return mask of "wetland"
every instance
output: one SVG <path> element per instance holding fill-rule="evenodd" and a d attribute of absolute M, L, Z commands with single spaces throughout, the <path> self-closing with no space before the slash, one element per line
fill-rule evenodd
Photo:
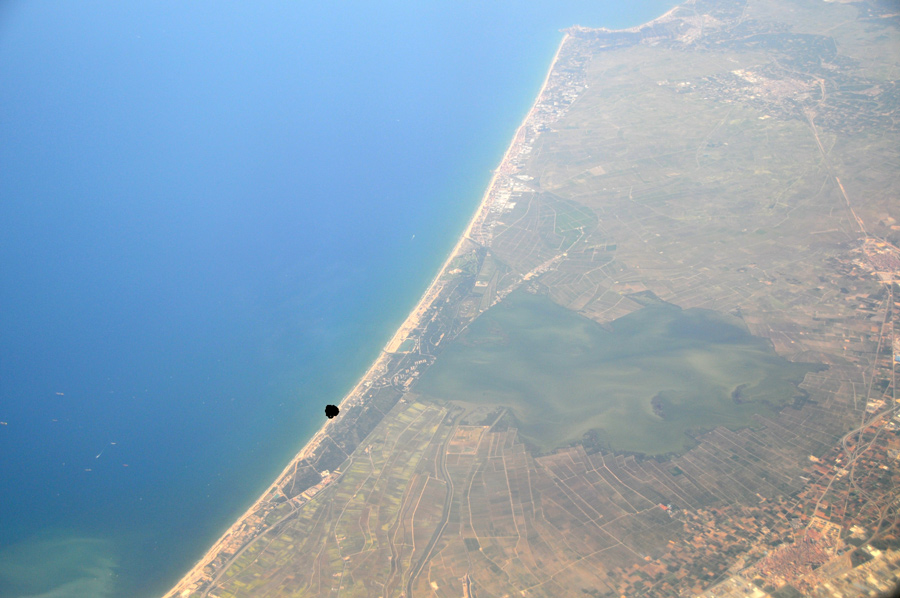
<path fill-rule="evenodd" d="M 791 362 L 777 355 L 768 340 L 753 336 L 739 318 L 705 309 L 683 309 L 665 302 L 654 302 L 605 326 L 554 303 L 547 297 L 518 290 L 475 320 L 449 345 L 417 385 L 416 391 L 431 397 L 469 404 L 503 406 L 509 408 L 522 437 L 542 452 L 587 438 L 606 449 L 655 455 L 680 453 L 694 445 L 695 434 L 721 425 L 734 429 L 757 425 L 754 415 L 776 416 L 783 407 L 804 401 L 806 394 L 799 386 L 808 372 L 824 369 L 822 365 Z"/>

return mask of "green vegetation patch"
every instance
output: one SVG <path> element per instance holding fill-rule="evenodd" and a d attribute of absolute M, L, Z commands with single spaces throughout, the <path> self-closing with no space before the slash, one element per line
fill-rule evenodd
<path fill-rule="evenodd" d="M 589 437 L 604 447 L 653 455 L 682 452 L 694 444 L 690 435 L 722 425 L 733 429 L 752 425 L 754 413 L 770 416 L 805 393 L 797 387 L 808 372 L 821 370 L 824 366 L 790 362 L 776 355 L 768 340 L 752 336 L 740 319 L 699 308 L 684 310 L 669 304 L 650 305 L 604 326 L 558 305 L 546 297 L 518 291 L 480 316 L 443 352 L 417 385 L 416 391 L 437 398 L 477 404 L 496 404 L 511 408 L 522 436 L 543 451 Z"/>

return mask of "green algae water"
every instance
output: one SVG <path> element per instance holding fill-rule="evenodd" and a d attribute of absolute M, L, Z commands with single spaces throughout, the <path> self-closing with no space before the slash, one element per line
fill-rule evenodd
<path fill-rule="evenodd" d="M 590 432 L 592 441 L 608 449 L 656 455 L 681 452 L 690 447 L 694 434 L 719 426 L 735 428 L 755 425 L 753 415 L 775 416 L 778 410 L 805 397 L 798 385 L 808 372 L 820 370 L 820 365 L 790 362 L 777 355 L 767 340 L 752 336 L 739 318 L 702 309 L 683 310 L 671 304 L 652 304 L 604 326 L 553 303 L 549 298 L 519 290 L 480 316 L 442 353 L 414 390 L 433 397 L 469 403 L 501 405 L 510 408 L 523 437 L 543 452 L 581 439 Z"/>

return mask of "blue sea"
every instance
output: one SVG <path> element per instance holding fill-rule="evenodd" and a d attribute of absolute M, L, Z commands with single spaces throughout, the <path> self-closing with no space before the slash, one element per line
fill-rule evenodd
<path fill-rule="evenodd" d="M 148 597 L 161 595 L 252 502 L 324 420 L 323 408 L 347 393 L 418 299 L 468 220 L 515 129 L 527 113 L 562 35 L 558 29 L 572 25 L 626 27 L 645 22 L 673 6 L 672 0 L 620 1 L 253 2 L 80 0 L 76 2 L 7 1 L 0 4 L 0 422 L 0 597 Z"/>

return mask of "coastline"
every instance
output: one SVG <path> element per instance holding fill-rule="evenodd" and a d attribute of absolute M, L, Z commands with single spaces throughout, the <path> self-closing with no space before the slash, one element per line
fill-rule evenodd
<path fill-rule="evenodd" d="M 665 23 L 671 20 L 675 13 L 680 9 L 685 6 L 692 4 L 692 0 L 676 5 L 661 15 L 651 20 L 639 25 L 633 27 L 618 29 L 610 29 L 605 27 L 591 28 L 584 28 L 594 31 L 599 31 L 605 33 L 637 33 L 646 28 Z"/>
<path fill-rule="evenodd" d="M 682 148 L 719 146 L 702 127 L 722 115 L 722 103 L 762 97 L 741 86 L 737 100 L 731 74 L 754 68 L 803 69 L 811 36 L 826 38 L 845 15 L 824 16 L 816 31 L 778 37 L 789 49 L 762 67 L 742 25 L 747 14 L 731 6 L 697 7 L 689 0 L 646 23 L 625 29 L 570 27 L 552 36 L 527 63 L 517 53 L 512 64 L 530 71 L 525 88 L 505 87 L 518 102 L 493 113 L 507 116 L 488 151 L 459 170 L 469 189 L 426 202 L 429 186 L 414 201 L 456 213 L 419 226 L 432 245 L 378 255 L 395 267 L 406 254 L 426 267 L 401 268 L 396 278 L 375 277 L 378 284 L 394 283 L 394 300 L 374 312 L 383 322 L 377 335 L 355 326 L 355 342 L 369 344 L 363 356 L 311 393 L 311 401 L 341 405 L 340 417 L 310 417 L 302 430 L 287 431 L 285 450 L 254 478 L 237 468 L 236 481 L 253 481 L 249 492 L 225 483 L 206 505 L 233 500 L 209 532 L 187 544 L 155 595 L 165 598 L 244 598 L 286 594 L 406 596 L 557 595 L 600 587 L 623 597 L 655 591 L 708 597 L 766 586 L 806 592 L 827 588 L 884 590 L 893 554 L 872 546 L 898 537 L 882 530 L 877 497 L 863 511 L 845 508 L 855 497 L 852 475 L 834 488 L 842 458 L 867 459 L 876 487 L 893 443 L 882 424 L 895 410 L 878 407 L 890 399 L 893 355 L 886 354 L 871 369 L 862 351 L 849 360 L 846 338 L 797 349 L 787 341 L 847 322 L 856 347 L 892 340 L 891 299 L 878 289 L 891 260 L 873 258 L 868 246 L 827 261 L 832 282 L 848 279 L 863 291 L 847 300 L 833 293 L 831 320 L 770 309 L 779 288 L 748 294 L 727 291 L 757 285 L 760 277 L 739 267 L 760 242 L 750 237 L 711 269 L 702 258 L 753 220 L 772 223 L 764 202 L 722 226 L 712 217 L 667 238 L 668 225 L 696 207 L 697 195 L 725 199 L 700 209 L 730 212 L 730 194 L 769 195 L 751 170 L 729 171 L 714 154 L 702 164 Z M 571 421 L 601 422 L 586 434 L 544 434 L 546 416 L 529 429 L 509 408 L 535 364 L 476 354 L 482 347 L 515 344 L 516 332 L 547 319 L 541 309 L 497 319 L 526 297 L 603 327 L 647 310 L 641 294 L 730 318 L 747 313 L 743 334 L 749 346 L 772 337 L 775 360 L 801 367 L 767 390 L 785 400 L 777 409 L 763 396 L 763 413 L 739 406 L 738 414 L 682 442 L 619 446 L 594 399 Z M 840 241 L 845 216 L 838 208 L 822 222 L 798 220 L 788 254 L 766 245 L 758 256 L 767 270 L 805 258 L 815 265 L 821 231 Z M 775 153 L 793 158 L 794 148 L 810 149 L 809 130 L 792 126 L 795 105 L 781 96 L 773 119 L 757 125 L 758 104 L 749 104 L 750 118 L 728 121 L 752 148 L 761 129 L 785 134 Z M 717 70 L 699 86 L 685 90 L 683 54 L 714 54 L 724 48 L 742 70 Z M 574 350 L 552 346 L 546 364 L 561 356 L 544 397 L 571 399 L 565 383 L 584 348 L 576 325 Z M 805 22 L 779 6 L 749 26 L 752 38 Z M 697 331 L 713 348 L 721 338 L 702 321 L 680 335 L 696 346 Z M 795 296 L 816 287 L 815 268 L 802 280 L 775 281 Z M 579 503 L 591 506 L 588 518 L 613 522 L 571 539 L 586 511 Z M 352 321 L 351 310 L 336 309 L 336 318 L 316 329 L 330 335 Z M 860 120 L 862 133 L 872 125 L 863 95 L 846 113 Z M 651 469 L 644 458 L 663 448 L 668 465 Z M 730 515 L 729 541 L 709 516 Z M 834 202 L 834 194 L 812 198 L 809 213 Z M 854 540 L 841 532 L 849 528 L 863 545 L 848 571 Z M 650 404 L 654 421 L 667 418 L 657 395 Z M 859 378 L 876 394 L 856 401 Z M 439 136 L 428 130 L 425 148 L 437 152 Z M 739 385 L 727 403 L 747 403 Z M 867 41 L 849 31 L 845 46 Z M 672 70 L 675 83 L 651 76 Z M 821 181 L 821 172 L 810 172 L 807 187 Z M 479 380 L 453 389 L 473 371 Z M 190 535 L 175 534 L 168 543 L 175 546 Z M 812 564 L 794 558 L 806 549 Z M 646 367 L 625 367 L 630 378 Z M 682 473 L 701 473 L 697 484 Z M 612 396 L 613 412 L 624 397 Z M 653 210 L 663 200 L 668 212 Z"/>
<path fill-rule="evenodd" d="M 480 202 L 468 224 L 420 299 L 372 364 L 354 386 L 338 404 L 342 410 L 360 396 L 360 391 L 368 387 L 379 377 L 391 355 L 414 329 L 418 327 L 424 314 L 432 305 L 442 289 L 441 280 L 454 258 L 458 256 L 467 242 L 471 240 L 471 232 L 485 216 L 492 202 L 492 195 L 500 176 L 520 142 L 524 131 L 541 107 L 543 98 L 562 51 L 571 36 L 566 32 L 558 46 L 533 104 L 515 132 L 498 166 L 494 171 Z M 274 494 L 280 493 L 280 483 L 295 470 L 299 462 L 310 456 L 327 436 L 335 420 L 328 420 L 290 461 L 260 496 L 219 538 L 204 555 L 162 598 L 188 597 L 196 588 L 196 584 L 200 581 L 206 567 L 218 557 L 224 545 L 231 537 L 248 519 L 256 514 L 260 506 Z"/>
<path fill-rule="evenodd" d="M 438 283 L 454 258 L 458 256 L 466 241 L 470 240 L 472 231 L 484 215 L 491 202 L 491 196 L 503 168 L 508 162 L 525 128 L 539 107 L 541 98 L 546 90 L 551 75 L 558 61 L 561 52 L 570 35 L 565 33 L 554 55 L 534 103 L 517 129 L 498 166 L 494 171 L 480 202 L 469 222 L 446 259 L 430 283 L 421 299 L 387 344 L 379 357 L 381 359 L 388 353 L 393 352 L 419 324 L 422 315 L 432 303 L 440 290 Z M 371 368 L 360 382 L 362 383 L 370 373 Z M 350 394 L 356 391 L 359 385 L 356 386 Z"/>

